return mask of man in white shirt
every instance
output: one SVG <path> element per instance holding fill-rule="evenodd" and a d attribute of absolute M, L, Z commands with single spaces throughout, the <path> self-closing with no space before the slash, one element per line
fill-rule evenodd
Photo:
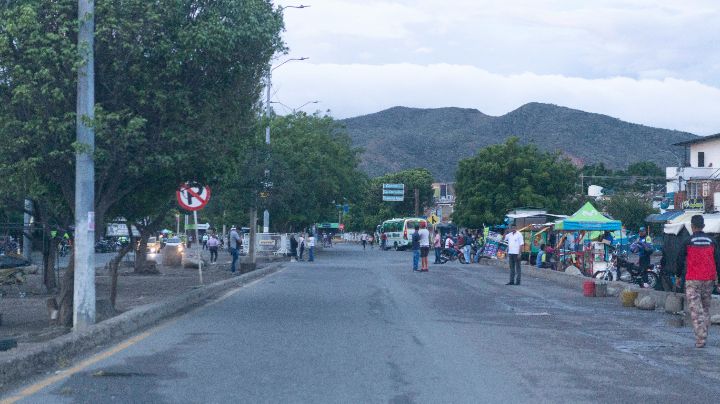
<path fill-rule="evenodd" d="M 428 259 L 428 255 L 430 247 L 430 234 L 427 228 L 427 223 L 423 221 L 424 222 L 420 222 L 420 229 L 418 233 L 420 237 L 419 241 L 420 247 L 421 267 L 421 271 L 429 271 Z"/>
<path fill-rule="evenodd" d="M 307 240 L 308 251 L 309 253 L 308 262 L 313 262 L 314 260 L 315 237 L 313 233 L 309 233 Z"/>
<path fill-rule="evenodd" d="M 506 285 L 520 285 L 521 279 L 521 264 L 520 266 L 521 251 L 524 241 L 522 234 L 513 226 L 508 234 L 505 235 L 504 240 L 508 245 L 508 254 L 510 269 L 510 281 Z"/>

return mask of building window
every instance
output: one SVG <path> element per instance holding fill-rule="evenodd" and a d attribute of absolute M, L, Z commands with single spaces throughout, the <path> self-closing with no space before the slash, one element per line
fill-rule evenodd
<path fill-rule="evenodd" d="M 704 152 L 698 152 L 698 167 L 703 167 L 705 166 L 704 157 Z"/>
<path fill-rule="evenodd" d="M 687 186 L 687 191 L 688 199 L 695 199 L 700 198 L 700 196 L 701 184 L 697 183 L 688 183 Z"/>

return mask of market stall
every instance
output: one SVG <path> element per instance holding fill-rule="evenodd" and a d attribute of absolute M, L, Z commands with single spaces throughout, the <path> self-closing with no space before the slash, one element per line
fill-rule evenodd
<path fill-rule="evenodd" d="M 558 255 L 558 260 L 561 264 L 559 268 L 563 270 L 572 264 L 590 277 L 593 273 L 595 266 L 607 266 L 607 256 L 605 252 L 601 253 L 590 243 L 592 234 L 602 235 L 605 231 L 612 232 L 622 230 L 622 225 L 620 221 L 607 218 L 588 202 L 570 217 L 554 222 L 554 231 L 562 234 L 555 248 Z M 570 238 L 572 242 L 567 242 Z"/>

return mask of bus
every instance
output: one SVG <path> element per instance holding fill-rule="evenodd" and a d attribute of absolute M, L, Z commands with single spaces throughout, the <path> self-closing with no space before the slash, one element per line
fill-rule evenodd
<path fill-rule="evenodd" d="M 393 248 L 396 250 L 402 250 L 411 247 L 412 242 L 411 237 L 415 225 L 425 222 L 427 226 L 427 221 L 422 218 L 396 218 L 384 221 L 380 228 L 380 232 L 385 232 L 387 239 L 386 248 Z"/>

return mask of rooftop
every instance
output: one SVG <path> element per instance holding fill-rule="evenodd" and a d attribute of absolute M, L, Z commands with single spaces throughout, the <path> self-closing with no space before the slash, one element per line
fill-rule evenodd
<path fill-rule="evenodd" d="M 690 140 L 673 144 L 675 146 L 688 146 L 694 144 L 702 143 L 708 141 L 720 139 L 720 133 L 717 134 L 700 137 Z"/>

